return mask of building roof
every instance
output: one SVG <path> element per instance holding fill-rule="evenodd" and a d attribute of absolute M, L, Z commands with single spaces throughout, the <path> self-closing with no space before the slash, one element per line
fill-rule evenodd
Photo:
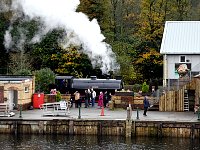
<path fill-rule="evenodd" d="M 200 54 L 200 21 L 167 21 L 165 24 L 165 25 L 162 42 L 160 52 L 162 54 Z"/>
<path fill-rule="evenodd" d="M 32 80 L 32 76 L 21 76 L 7 75 L 2 75 L 4 76 L 0 76 L 0 82 L 3 83 L 1 82 L 6 83 L 13 83 L 18 82 L 16 83 L 25 82 Z"/>

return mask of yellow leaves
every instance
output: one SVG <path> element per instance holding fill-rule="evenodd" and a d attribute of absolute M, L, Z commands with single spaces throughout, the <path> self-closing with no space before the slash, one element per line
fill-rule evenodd
<path fill-rule="evenodd" d="M 77 50 L 77 49 L 73 47 L 71 48 L 62 49 L 59 53 L 53 54 L 51 56 L 51 60 L 55 62 L 56 64 L 57 62 L 57 67 L 56 72 L 61 73 L 70 73 L 72 69 L 73 68 L 77 67 L 77 62 L 79 65 L 79 60 L 81 59 L 81 55 Z"/>
<path fill-rule="evenodd" d="M 140 27 L 138 31 L 138 34 L 141 35 L 142 39 L 150 42 L 154 42 L 154 43 L 158 44 L 156 40 L 158 38 L 162 38 L 163 28 L 163 26 L 166 15 L 167 10 L 165 10 L 167 6 L 166 5 L 166 0 L 159 0 L 155 1 L 149 0 L 143 0 L 141 3 L 141 12 L 139 20 L 139 25 Z"/>
<path fill-rule="evenodd" d="M 66 66 L 74 64 L 74 62 L 66 62 L 65 64 Z"/>
<path fill-rule="evenodd" d="M 56 60 L 57 59 L 57 55 L 56 54 L 52 54 L 51 59 L 52 60 Z"/>
<path fill-rule="evenodd" d="M 154 64 L 157 64 L 162 65 L 162 58 L 161 54 L 156 51 L 157 50 L 151 49 L 150 48 L 149 52 L 148 52 L 141 54 L 139 58 L 136 62 L 137 64 L 141 64 L 145 63 L 150 62 Z"/>

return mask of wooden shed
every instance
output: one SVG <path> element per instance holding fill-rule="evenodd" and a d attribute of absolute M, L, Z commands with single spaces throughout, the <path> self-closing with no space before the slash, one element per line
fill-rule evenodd
<path fill-rule="evenodd" d="M 18 109 L 20 104 L 23 106 L 23 109 L 27 109 L 28 107 L 32 105 L 32 96 L 35 91 L 35 78 L 32 76 L 0 76 L 0 103 L 9 103 L 11 110 L 14 109 Z"/>
<path fill-rule="evenodd" d="M 198 106 L 200 103 L 200 75 L 195 75 L 191 80 L 191 81 L 183 85 L 177 90 L 173 90 L 167 91 L 160 97 L 159 104 L 159 111 L 193 111 L 195 106 Z"/>

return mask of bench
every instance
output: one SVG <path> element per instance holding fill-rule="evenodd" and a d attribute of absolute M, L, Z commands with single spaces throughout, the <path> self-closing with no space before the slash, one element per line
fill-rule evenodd
<path fill-rule="evenodd" d="M 12 103 L 13 104 L 7 103 L 0 103 L 0 117 L 5 117 L 3 116 L 8 117 L 10 117 L 16 115 L 14 113 L 10 111 L 10 107 L 14 108 L 12 107 L 16 106 Z"/>
<path fill-rule="evenodd" d="M 43 116 L 52 115 L 50 116 L 55 116 L 62 115 L 62 114 L 66 115 L 70 113 L 69 109 L 71 105 L 71 103 L 69 102 L 64 101 L 60 101 L 60 102 L 49 103 L 45 103 L 40 105 L 40 109 L 43 110 Z"/>

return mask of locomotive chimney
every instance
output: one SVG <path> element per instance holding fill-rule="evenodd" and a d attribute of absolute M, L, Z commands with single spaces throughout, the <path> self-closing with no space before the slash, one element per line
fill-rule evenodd
<path fill-rule="evenodd" d="M 91 80 L 96 80 L 98 78 L 95 76 L 90 76 Z"/>

